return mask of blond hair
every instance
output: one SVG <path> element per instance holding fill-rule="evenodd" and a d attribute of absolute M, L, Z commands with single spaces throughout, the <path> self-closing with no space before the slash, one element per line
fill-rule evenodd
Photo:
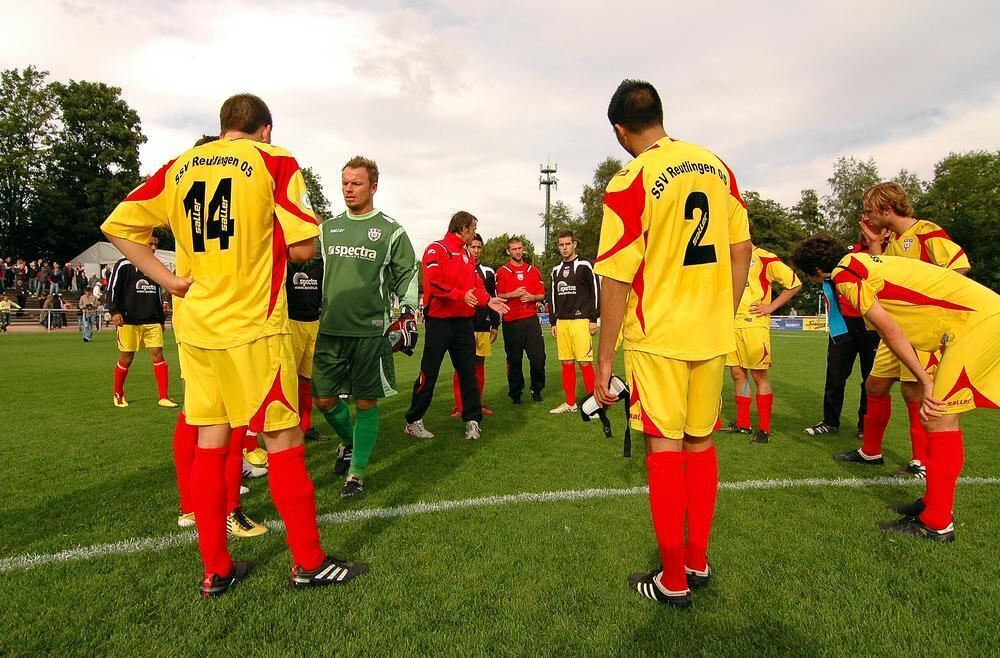
<path fill-rule="evenodd" d="M 914 210 L 904 189 L 899 184 L 892 182 L 882 182 L 868 189 L 863 196 L 863 204 L 865 208 L 875 211 L 883 211 L 890 210 L 895 214 L 902 217 L 914 217 Z"/>
<path fill-rule="evenodd" d="M 379 171 L 376 163 L 372 160 L 366 158 L 360 155 L 357 155 L 350 159 L 344 166 L 342 170 L 349 168 L 365 168 L 368 174 L 370 184 L 374 185 L 378 183 Z"/>

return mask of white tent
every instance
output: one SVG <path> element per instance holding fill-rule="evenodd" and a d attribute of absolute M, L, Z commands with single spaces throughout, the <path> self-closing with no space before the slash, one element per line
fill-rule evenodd
<path fill-rule="evenodd" d="M 120 251 L 109 242 L 97 242 L 71 260 L 72 263 L 82 262 L 87 276 L 98 274 L 101 266 L 113 264 L 123 257 Z M 173 272 L 175 269 L 176 255 L 174 251 L 161 250 L 157 249 L 155 256 Z"/>

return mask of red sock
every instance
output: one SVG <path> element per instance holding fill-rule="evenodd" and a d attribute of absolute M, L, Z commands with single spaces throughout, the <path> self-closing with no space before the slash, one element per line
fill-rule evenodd
<path fill-rule="evenodd" d="M 120 360 L 116 363 L 116 367 L 114 373 L 114 393 L 118 396 L 124 396 L 124 384 L 129 370 L 128 366 L 123 365 Z"/>
<path fill-rule="evenodd" d="M 454 406 L 456 408 L 460 411 L 463 409 L 462 397 L 460 387 L 460 381 L 457 372 L 455 372 L 453 378 Z"/>
<path fill-rule="evenodd" d="M 919 414 L 920 408 L 920 402 L 915 402 L 911 403 L 906 403 L 909 419 L 909 429 L 912 454 L 911 459 L 919 462 L 923 465 L 926 465 L 927 455 L 927 435 Z"/>
<path fill-rule="evenodd" d="M 477 383 L 481 399 L 484 390 L 485 384 L 485 365 L 483 361 L 479 361 L 477 360 L 475 368 Z"/>
<path fill-rule="evenodd" d="M 950 431 L 927 432 L 926 494 L 923 499 L 926 508 L 919 518 L 927 527 L 937 530 L 945 529 L 952 521 L 956 486 L 964 461 L 963 435 L 960 429 Z"/>
<path fill-rule="evenodd" d="M 575 392 L 576 386 L 576 371 L 573 363 L 562 363 L 562 383 L 565 395 L 566 404 L 571 406 L 576 404 Z"/>
<path fill-rule="evenodd" d="M 198 545 L 205 568 L 206 574 L 226 575 L 231 571 L 232 561 L 226 546 L 227 535 L 226 520 L 225 462 L 228 448 L 216 448 L 212 449 L 196 447 L 191 476 L 191 489 L 194 499 L 194 511 L 198 533 Z"/>
<path fill-rule="evenodd" d="M 269 454 L 269 485 L 273 501 L 286 527 L 286 539 L 296 564 L 307 570 L 316 569 L 326 557 L 319 541 L 316 513 L 316 504 L 313 484 L 306 470 L 304 456 L 306 446 L 299 446 Z"/>
<path fill-rule="evenodd" d="M 699 571 L 705 571 L 707 564 L 706 552 L 714 514 L 719 478 L 717 454 L 714 446 L 707 450 L 699 452 L 685 452 L 686 463 L 684 476 L 687 498 L 687 524 L 688 528 L 685 561 L 687 567 Z"/>
<path fill-rule="evenodd" d="M 737 410 L 737 417 L 735 423 L 740 427 L 747 428 L 751 427 L 751 418 L 750 414 L 751 398 L 747 396 L 736 395 L 735 399 Z"/>
<path fill-rule="evenodd" d="M 311 394 L 311 384 L 310 380 L 299 379 L 298 394 L 299 398 L 298 405 L 298 410 L 300 418 L 300 429 L 304 432 L 308 430 L 312 427 L 311 418 L 311 413 L 313 405 Z"/>
<path fill-rule="evenodd" d="M 892 404 L 891 396 L 884 396 L 878 397 L 867 395 L 867 408 L 863 423 L 863 441 L 861 450 L 867 457 L 876 457 L 881 455 L 884 434 L 891 416 Z"/>
<path fill-rule="evenodd" d="M 245 435 L 243 439 L 243 449 L 249 452 L 251 452 L 259 447 L 258 438 L 256 434 L 251 432 L 244 426 Z"/>
<path fill-rule="evenodd" d="M 661 583 L 664 587 L 672 591 L 683 591 L 688 589 L 685 570 L 685 532 L 686 492 L 684 480 L 684 470 L 685 452 L 662 451 L 649 453 L 646 460 L 649 479 L 649 491 L 651 512 L 663 567 Z"/>
<path fill-rule="evenodd" d="M 159 399 L 163 399 L 168 398 L 168 366 L 167 361 L 163 360 L 158 362 L 153 361 L 153 371 L 157 386 Z"/>
<path fill-rule="evenodd" d="M 182 514 L 192 513 L 194 508 L 191 487 L 191 473 L 197 439 L 197 427 L 187 424 L 185 415 L 183 411 L 179 413 L 175 427 L 173 439 L 173 450 L 180 501 L 180 510 Z"/>
<path fill-rule="evenodd" d="M 589 362 L 581 362 L 580 368 L 584 382 L 585 390 L 587 394 L 592 394 L 594 390 L 594 385 L 596 377 L 592 364 Z"/>
<path fill-rule="evenodd" d="M 758 410 L 758 427 L 766 432 L 770 433 L 771 429 L 771 419 L 773 404 L 773 393 L 767 394 L 757 394 L 756 399 Z"/>
<path fill-rule="evenodd" d="M 240 506 L 240 488 L 242 484 L 242 440 L 245 435 L 245 427 L 240 427 L 232 430 L 226 459 L 225 468 L 226 510 L 227 515 Z"/>

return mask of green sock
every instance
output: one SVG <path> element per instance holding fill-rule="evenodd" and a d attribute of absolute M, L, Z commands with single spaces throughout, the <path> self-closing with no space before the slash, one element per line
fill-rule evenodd
<path fill-rule="evenodd" d="M 358 409 L 354 429 L 354 449 L 349 474 L 360 479 L 364 479 L 370 457 L 378 435 L 380 414 L 378 405 L 366 410 Z"/>
<path fill-rule="evenodd" d="M 352 446 L 354 428 L 351 422 L 349 406 L 340 398 L 336 405 L 323 414 L 327 421 L 341 439 L 346 448 Z"/>

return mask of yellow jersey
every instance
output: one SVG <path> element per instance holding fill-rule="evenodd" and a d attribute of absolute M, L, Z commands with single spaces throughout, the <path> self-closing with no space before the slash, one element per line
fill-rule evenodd
<path fill-rule="evenodd" d="M 876 299 L 900 326 L 914 348 L 931 353 L 949 343 L 959 339 L 978 323 L 1000 312 L 1000 295 L 959 273 L 915 259 L 889 256 L 874 256 L 866 254 L 848 254 L 835 267 L 832 280 L 838 292 L 863 315 L 867 313 Z"/>
<path fill-rule="evenodd" d="M 736 328 L 755 327 L 770 327 L 770 316 L 756 316 L 749 311 L 753 303 L 771 304 L 773 289 L 772 283 L 776 283 L 787 289 L 801 286 L 801 282 L 792 269 L 771 252 L 755 246 L 752 252 L 748 278 L 736 316 Z"/>
<path fill-rule="evenodd" d="M 918 219 L 900 235 L 891 233 L 883 255 L 911 258 L 950 269 L 971 269 L 970 263 L 963 249 L 952 240 L 947 232 L 933 222 Z"/>
<path fill-rule="evenodd" d="M 631 285 L 623 327 L 624 348 L 682 360 L 702 360 L 729 353 L 735 349 L 730 245 L 750 240 L 747 212 L 732 171 L 710 151 L 697 145 L 664 137 L 644 151 L 613 177 L 606 188 L 601 234 L 595 273 Z"/>
<path fill-rule="evenodd" d="M 101 227 L 107 234 L 146 244 L 154 227 L 169 227 L 175 237 L 179 272 L 189 272 L 195 281 L 181 304 L 175 307 L 175 329 L 179 343 L 207 349 L 223 349 L 244 345 L 266 336 L 288 332 L 285 287 L 287 245 L 314 238 L 319 234 L 316 217 L 311 208 L 305 183 L 294 156 L 280 147 L 245 139 L 223 139 L 190 149 L 168 163 L 135 190 L 113 212 Z"/>

